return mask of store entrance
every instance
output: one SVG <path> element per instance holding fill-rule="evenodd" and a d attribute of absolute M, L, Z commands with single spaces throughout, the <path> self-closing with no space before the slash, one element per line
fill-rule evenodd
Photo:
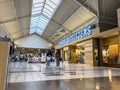
<path fill-rule="evenodd" d="M 76 50 L 77 59 L 77 63 L 85 63 L 85 50 L 84 46 L 78 46 Z"/>
<path fill-rule="evenodd" d="M 65 54 L 65 61 L 69 61 L 70 59 L 70 50 L 64 52 Z"/>

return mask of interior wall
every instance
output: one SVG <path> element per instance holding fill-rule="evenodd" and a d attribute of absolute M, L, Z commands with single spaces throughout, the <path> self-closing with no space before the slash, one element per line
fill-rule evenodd
<path fill-rule="evenodd" d="M 92 40 L 85 41 L 85 63 L 93 66 L 94 65 L 93 60 L 93 40 L 91 39 Z"/>
<path fill-rule="evenodd" d="M 41 37 L 35 34 L 29 36 L 16 40 L 15 43 L 17 47 L 31 48 L 37 48 L 46 49 L 50 49 L 52 44 Z"/>
<path fill-rule="evenodd" d="M 103 46 L 114 44 L 118 43 L 119 39 L 119 38 L 118 34 L 117 36 L 115 36 L 103 39 L 102 42 Z"/>
<path fill-rule="evenodd" d="M 118 10 L 117 8 L 117 13 L 118 23 L 119 28 L 120 26 L 120 8 Z"/>
<path fill-rule="evenodd" d="M 71 59 L 69 63 L 76 63 L 77 59 L 76 54 L 76 46 L 71 46 L 73 45 L 69 46 L 70 48 L 70 53 Z"/>

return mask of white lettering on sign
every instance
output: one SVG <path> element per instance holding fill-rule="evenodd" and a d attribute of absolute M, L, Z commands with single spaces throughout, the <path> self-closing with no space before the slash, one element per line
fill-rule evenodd
<path fill-rule="evenodd" d="M 92 34 L 92 29 L 93 31 L 92 26 L 89 26 L 79 31 L 74 33 L 67 37 L 59 41 L 58 44 L 60 46 L 64 45 L 75 40 L 88 36 Z"/>

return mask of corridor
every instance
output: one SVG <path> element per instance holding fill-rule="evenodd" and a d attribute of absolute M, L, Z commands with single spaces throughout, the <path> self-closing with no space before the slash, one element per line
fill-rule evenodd
<path fill-rule="evenodd" d="M 21 62 L 23 63 L 16 62 L 12 62 L 10 68 L 10 76 L 8 88 L 7 90 L 119 90 L 120 84 L 120 70 L 117 68 L 99 67 L 93 67 L 88 65 L 82 64 L 64 64 L 62 62 L 60 68 L 56 68 L 55 63 L 52 63 L 50 68 L 46 68 L 46 65 L 44 64 L 32 63 Z"/>

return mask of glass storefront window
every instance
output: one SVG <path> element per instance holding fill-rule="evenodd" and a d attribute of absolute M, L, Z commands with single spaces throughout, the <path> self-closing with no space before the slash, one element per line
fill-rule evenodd
<path fill-rule="evenodd" d="M 76 51 L 77 59 L 77 63 L 84 63 L 85 61 L 84 62 L 85 58 L 85 48 L 80 46 L 78 47 L 77 47 Z"/>
<path fill-rule="evenodd" d="M 65 61 L 70 61 L 71 60 L 71 56 L 70 51 L 70 50 L 64 52 L 65 54 Z"/>
<path fill-rule="evenodd" d="M 103 60 L 103 64 L 104 63 L 117 64 L 118 62 L 119 57 L 118 54 L 118 44 L 112 44 L 114 45 L 109 45 L 102 47 Z"/>

